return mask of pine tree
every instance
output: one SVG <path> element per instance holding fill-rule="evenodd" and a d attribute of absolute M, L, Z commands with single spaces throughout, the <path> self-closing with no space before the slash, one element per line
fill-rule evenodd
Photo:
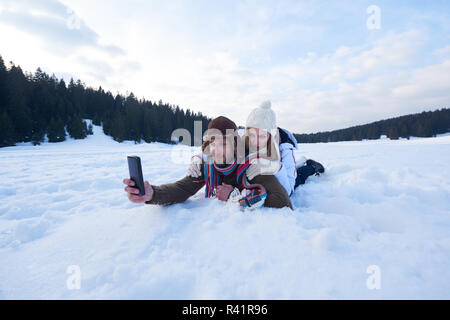
<path fill-rule="evenodd" d="M 396 127 L 391 127 L 389 130 L 389 132 L 388 137 L 392 140 L 397 140 L 399 138 L 398 131 Z"/>
<path fill-rule="evenodd" d="M 45 131 L 42 129 L 37 130 L 33 131 L 32 135 L 31 140 L 34 146 L 35 145 L 40 145 L 40 143 L 44 141 Z"/>
<path fill-rule="evenodd" d="M 60 142 L 65 140 L 66 138 L 66 134 L 65 130 L 64 125 L 61 119 L 54 120 L 54 118 L 51 118 L 47 131 L 47 135 L 49 140 L 49 142 Z"/>
<path fill-rule="evenodd" d="M 87 127 L 86 122 L 82 121 L 81 117 L 78 115 L 76 115 L 72 117 L 67 126 L 67 130 L 70 136 L 71 137 L 75 139 L 83 139 L 87 136 L 88 132 L 88 128 Z"/>
<path fill-rule="evenodd" d="M 125 126 L 122 118 L 120 114 L 121 113 L 117 113 L 115 118 L 114 118 L 112 122 L 111 135 L 115 141 L 121 142 L 125 140 L 124 138 L 125 134 L 124 135 L 125 130 Z"/>
<path fill-rule="evenodd" d="M 404 138 L 408 138 L 409 140 L 409 136 L 407 127 L 403 122 L 400 126 L 400 137 Z"/>
<path fill-rule="evenodd" d="M 93 135 L 93 128 L 92 124 L 90 124 L 88 125 L 87 134 L 89 135 Z"/>
<path fill-rule="evenodd" d="M 2 57 L 0 55 L 0 112 L 5 111 L 6 111 L 7 101 L 7 81 L 8 73 Z"/>
<path fill-rule="evenodd" d="M 7 82 L 7 95 L 8 97 L 6 105 L 6 109 L 11 120 L 14 125 L 16 132 L 16 137 L 17 141 L 30 141 L 32 133 L 32 126 L 31 113 L 27 103 L 27 81 L 20 67 L 12 66 L 8 73 Z"/>
<path fill-rule="evenodd" d="M 0 147 L 10 146 L 15 144 L 16 139 L 15 130 L 12 122 L 5 111 L 3 111 L 0 115 Z"/>
<path fill-rule="evenodd" d="M 151 119 L 150 112 L 147 110 L 145 110 L 144 113 L 143 133 L 143 138 L 145 142 L 149 143 L 153 141 L 152 129 L 151 124 Z"/>

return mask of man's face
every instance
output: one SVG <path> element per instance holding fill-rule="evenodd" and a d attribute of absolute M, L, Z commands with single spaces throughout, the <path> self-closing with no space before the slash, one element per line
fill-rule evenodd
<path fill-rule="evenodd" d="M 220 135 L 216 135 L 211 138 L 210 145 L 210 149 L 211 155 L 214 161 L 218 164 L 222 164 L 231 163 L 234 158 L 234 138 L 232 137 Z"/>

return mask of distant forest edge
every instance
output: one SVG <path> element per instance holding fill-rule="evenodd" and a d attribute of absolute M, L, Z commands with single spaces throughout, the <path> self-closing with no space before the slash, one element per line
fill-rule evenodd
<path fill-rule="evenodd" d="M 356 141 L 365 139 L 370 140 L 379 139 L 382 134 L 393 140 L 401 138 L 420 137 L 432 137 L 438 134 L 446 133 L 450 131 L 450 108 L 441 108 L 443 109 L 432 111 L 425 111 L 420 113 L 402 116 L 378 121 L 363 125 L 355 126 L 343 129 L 325 132 L 321 132 L 310 134 L 293 134 L 299 143 L 337 142 L 338 141 Z"/>
<path fill-rule="evenodd" d="M 124 140 L 171 143 L 172 132 L 179 128 L 186 128 L 194 137 L 194 121 L 202 121 L 202 131 L 206 130 L 209 118 L 198 113 L 165 103 L 160 100 L 156 103 L 146 99 L 137 99 L 132 92 L 126 96 L 118 94 L 114 96 L 110 91 L 105 92 L 100 86 L 97 90 L 86 86 L 79 80 L 75 81 L 71 79 L 68 85 L 61 79 L 57 79 L 54 75 L 50 76 L 38 68 L 35 73 L 24 73 L 20 67 L 13 64 L 7 69 L 0 55 L 0 147 L 12 146 L 19 142 L 32 142 L 35 146 L 44 141 L 46 135 L 49 142 L 60 142 L 65 140 L 68 135 L 75 139 L 83 139 L 92 133 L 92 127 L 82 119 L 91 119 L 94 125 L 101 125 L 105 134 L 120 142 Z M 309 134 L 293 134 L 299 143 L 331 142 L 370 139 L 379 139 L 382 134 L 392 139 L 415 137 L 430 137 L 450 131 L 450 109 L 444 108 L 439 110 L 403 116 L 339 130 Z"/>
<path fill-rule="evenodd" d="M 202 121 L 202 131 L 206 130 L 209 119 L 201 114 L 162 102 L 160 99 L 158 103 L 143 99 L 138 99 L 131 93 L 126 97 L 119 94 L 114 96 L 110 91 L 105 92 L 100 86 L 97 90 L 86 86 L 79 80 L 75 82 L 72 78 L 68 86 L 63 80 L 47 74 L 39 68 L 34 74 L 24 73 L 20 67 L 13 64 L 7 69 L 0 55 L 0 147 L 11 146 L 18 142 L 32 142 L 35 146 L 43 141 L 46 134 L 49 142 L 58 142 L 66 140 L 66 134 L 75 139 L 82 139 L 93 132 L 83 119 L 91 119 L 94 125 L 103 125 L 103 132 L 119 142 L 126 140 L 137 141 L 171 143 L 171 136 L 174 129 L 185 128 L 194 136 L 194 121 Z"/>

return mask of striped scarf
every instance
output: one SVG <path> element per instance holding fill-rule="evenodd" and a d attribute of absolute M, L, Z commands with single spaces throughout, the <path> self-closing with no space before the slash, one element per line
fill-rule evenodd
<path fill-rule="evenodd" d="M 215 193 L 216 187 L 222 183 L 222 177 L 231 174 L 236 169 L 237 165 L 237 159 L 235 158 L 232 164 L 220 167 L 209 157 L 207 159 L 203 158 L 204 172 L 205 192 L 205 198 L 215 197 Z"/>
<path fill-rule="evenodd" d="M 205 182 L 205 198 L 215 197 L 215 188 L 222 183 L 222 177 L 231 174 L 237 168 L 236 178 L 237 185 L 241 185 L 244 189 L 250 190 L 249 194 L 240 200 L 241 206 L 246 207 L 251 205 L 252 199 L 258 200 L 259 199 L 264 199 L 267 195 L 265 188 L 261 185 L 257 184 L 251 184 L 244 173 L 250 165 L 251 161 L 259 157 L 258 155 L 246 156 L 244 164 L 238 165 L 236 157 L 232 164 L 222 167 L 220 167 L 209 157 L 202 156 L 204 168 L 204 179 L 194 180 L 198 182 Z"/>

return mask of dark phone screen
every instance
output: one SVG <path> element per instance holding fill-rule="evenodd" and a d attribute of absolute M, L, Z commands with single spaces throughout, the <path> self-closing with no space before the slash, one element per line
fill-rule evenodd
<path fill-rule="evenodd" d="M 139 196 L 141 196 L 145 195 L 145 190 L 142 171 L 141 162 L 140 158 L 137 156 L 129 156 L 127 157 L 128 161 L 128 165 L 129 169 L 130 179 L 134 181 L 136 185 L 135 186 L 139 191 Z"/>

